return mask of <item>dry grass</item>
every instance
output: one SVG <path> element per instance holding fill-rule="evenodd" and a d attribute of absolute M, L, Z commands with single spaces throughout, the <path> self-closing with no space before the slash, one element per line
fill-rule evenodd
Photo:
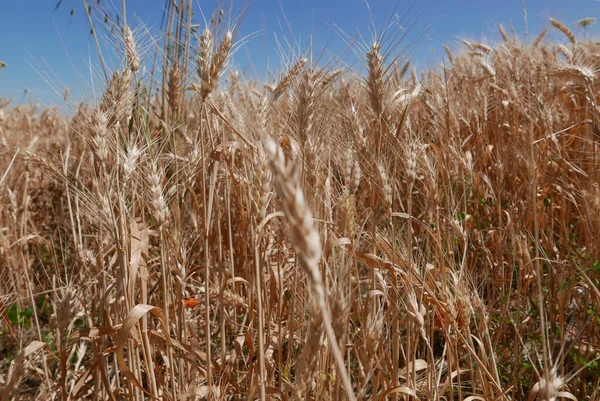
<path fill-rule="evenodd" d="M 143 53 L 128 25 L 116 31 L 123 46 L 123 67 L 108 77 L 99 105 L 82 105 L 68 121 L 53 111 L 0 102 L 0 350 L 0 399 L 178 400 L 289 399 L 552 400 L 560 397 L 598 401 L 600 341 L 600 192 L 598 81 L 600 44 L 578 40 L 564 24 L 551 21 L 570 41 L 565 45 L 547 42 L 543 32 L 530 47 L 500 28 L 499 44 L 466 43 L 464 51 L 449 52 L 445 67 L 416 76 L 407 62 L 397 58 L 396 28 L 389 28 L 370 45 L 353 47 L 364 56 L 365 76 L 320 65 L 309 53 L 298 56 L 271 86 L 240 82 L 227 63 L 236 46 L 238 19 L 217 13 L 209 26 L 194 38 L 188 27 L 191 7 L 186 6 L 170 7 L 163 54 L 154 74 L 144 72 L 153 53 Z"/>

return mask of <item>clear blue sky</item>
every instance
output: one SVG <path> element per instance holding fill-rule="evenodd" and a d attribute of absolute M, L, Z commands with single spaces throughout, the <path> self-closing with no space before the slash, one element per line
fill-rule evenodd
<path fill-rule="evenodd" d="M 90 95 L 92 86 L 101 86 L 101 74 L 98 68 L 96 52 L 81 0 L 63 0 L 59 10 L 53 11 L 58 0 L 0 0 L 0 61 L 4 61 L 8 66 L 0 71 L 0 97 L 13 99 L 13 104 L 30 100 L 44 104 L 61 104 L 65 89 L 70 88 L 72 99 L 81 100 Z M 268 66 L 277 71 L 280 61 L 274 37 L 293 39 L 287 26 L 282 27 L 285 15 L 297 40 L 306 45 L 311 34 L 315 32 L 314 47 L 317 51 L 326 45 L 335 52 L 343 47 L 343 43 L 332 24 L 336 25 L 353 37 L 359 32 L 369 41 L 370 6 L 377 29 L 381 28 L 390 0 L 370 0 L 368 8 L 364 0 L 254 0 L 243 26 L 242 35 L 257 33 L 234 57 L 235 66 L 246 76 L 253 77 L 263 76 Z M 513 30 L 523 37 L 524 31 L 522 0 L 416 0 L 415 8 L 422 7 L 421 16 L 412 33 L 428 27 L 418 46 L 408 56 L 420 70 L 437 65 L 442 57 L 444 43 L 456 50 L 460 38 L 489 41 L 499 41 L 497 24 L 502 23 L 507 31 Z M 574 22 L 583 17 L 600 17 L 600 3 L 596 0 L 525 0 L 530 39 L 549 26 L 548 17 L 554 17 L 569 26 L 582 36 L 583 32 L 573 27 Z M 127 0 L 128 23 L 135 28 L 140 26 L 139 20 L 152 32 L 159 33 L 165 0 Z M 213 11 L 215 0 L 196 0 L 196 11 L 199 17 L 200 4 L 208 17 Z M 115 12 L 119 9 L 121 1 L 102 0 L 101 5 Z M 398 14 L 403 15 L 409 8 L 414 0 L 399 0 Z M 549 37 L 563 39 L 555 30 L 550 30 Z M 598 28 L 592 27 L 589 34 L 597 38 Z M 73 7 L 76 15 L 70 15 Z M 94 69 L 90 72 L 90 61 Z"/>

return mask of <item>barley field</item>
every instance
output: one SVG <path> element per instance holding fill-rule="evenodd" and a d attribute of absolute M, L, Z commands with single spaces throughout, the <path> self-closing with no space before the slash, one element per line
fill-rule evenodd
<path fill-rule="evenodd" d="M 122 21 L 111 37 L 123 62 L 117 70 L 96 66 L 105 77 L 99 101 L 78 105 L 72 114 L 0 100 L 0 400 L 519 400 L 600 400 L 600 111 L 595 94 L 600 93 L 600 42 L 578 36 L 557 19 L 547 25 L 561 40 L 546 39 L 546 30 L 526 41 L 500 27 L 492 44 L 464 41 L 460 51 L 447 51 L 440 66 L 418 74 L 408 60 L 403 27 L 386 26 L 369 42 L 348 40 L 348 47 L 362 59 L 355 67 L 323 61 L 316 50 L 290 55 L 286 71 L 262 82 L 241 79 L 230 62 L 232 53 L 245 43 L 238 33 L 244 15 L 218 12 L 207 26 L 195 31 L 189 26 L 193 1 L 181 0 L 182 7 L 168 6 L 164 37 L 140 47 L 143 33 Z"/>

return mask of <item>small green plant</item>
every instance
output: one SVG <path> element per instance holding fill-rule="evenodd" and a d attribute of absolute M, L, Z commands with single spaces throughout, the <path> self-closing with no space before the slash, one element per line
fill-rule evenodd
<path fill-rule="evenodd" d="M 11 325 L 16 326 L 23 328 L 27 328 L 31 327 L 31 319 L 33 316 L 33 309 L 29 306 L 22 309 L 16 304 L 15 304 L 8 310 L 7 314 L 11 323 Z"/>
<path fill-rule="evenodd" d="M 575 363 L 581 366 L 587 366 L 586 368 L 589 373 L 596 377 L 600 377 L 600 362 L 596 359 L 590 360 L 586 355 L 574 349 L 571 353 L 572 358 Z"/>
<path fill-rule="evenodd" d="M 32 319 L 34 315 L 33 307 L 29 306 L 22 308 L 17 304 L 13 304 L 7 311 L 7 315 L 10 321 L 11 325 L 20 327 L 21 328 L 30 328 L 32 323 Z M 51 314 L 53 311 L 52 307 L 45 297 L 43 295 L 36 298 L 36 308 L 39 315 Z"/>

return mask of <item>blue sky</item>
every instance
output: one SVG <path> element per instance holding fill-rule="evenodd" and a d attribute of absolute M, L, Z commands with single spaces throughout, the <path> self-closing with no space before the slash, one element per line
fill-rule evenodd
<path fill-rule="evenodd" d="M 414 9 L 419 9 L 421 15 L 413 31 L 412 38 L 425 27 L 426 31 L 408 57 L 421 70 L 438 65 L 443 53 L 443 44 L 458 50 L 460 39 L 499 41 L 497 26 L 501 22 L 507 31 L 514 30 L 522 39 L 524 34 L 524 20 L 521 0 L 391 0 L 370 0 L 368 7 L 364 0 L 254 0 L 244 22 L 241 34 L 253 36 L 235 55 L 234 64 L 241 73 L 250 78 L 264 77 L 267 67 L 278 71 L 281 60 L 277 50 L 275 37 L 298 41 L 304 46 L 314 32 L 313 47 L 317 52 L 326 46 L 333 54 L 345 48 L 335 25 L 354 38 L 360 33 L 370 43 L 369 26 L 372 14 L 376 29 L 381 28 L 390 5 L 398 4 L 397 12 L 401 17 L 415 1 Z M 61 105 L 64 91 L 70 87 L 71 99 L 76 101 L 90 99 L 94 89 L 102 86 L 101 73 L 98 69 L 96 52 L 81 0 L 63 0 L 58 10 L 54 10 L 58 0 L 0 0 L 0 60 L 8 65 L 0 72 L 0 98 L 13 98 L 13 104 L 32 101 L 40 104 Z M 554 17 L 572 28 L 582 37 L 584 33 L 573 27 L 574 22 L 583 17 L 600 17 L 600 2 L 593 0 L 525 0 L 530 40 L 549 25 L 548 18 Z M 127 0 L 128 23 L 139 31 L 140 20 L 153 35 L 159 33 L 165 0 Z M 201 5 L 205 14 L 210 17 L 216 0 L 196 0 L 197 19 Z M 101 5 L 114 12 L 119 9 L 121 1 L 102 0 Z M 550 30 L 550 38 L 564 39 L 554 30 Z M 598 27 L 593 27 L 588 34 L 597 38 Z M 342 59 L 353 60 L 351 53 L 341 53 Z M 140 36 L 142 42 L 149 43 L 147 33 Z M 104 52 L 111 53 L 110 45 L 104 45 Z M 114 68 L 118 63 L 113 56 L 111 64 Z"/>

